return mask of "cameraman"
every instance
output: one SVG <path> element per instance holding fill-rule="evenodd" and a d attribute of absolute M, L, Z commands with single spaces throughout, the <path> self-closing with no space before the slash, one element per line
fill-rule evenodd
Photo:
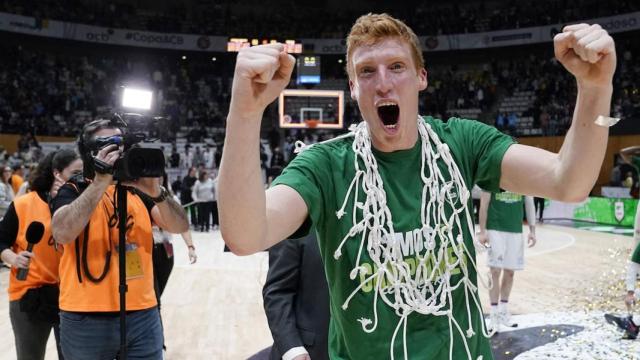
<path fill-rule="evenodd" d="M 112 172 L 116 160 L 121 157 L 123 148 L 113 144 L 98 149 L 95 141 L 97 137 L 123 136 L 123 130 L 110 120 L 97 119 L 84 126 L 78 141 L 79 151 L 84 161 L 84 178 L 77 177 L 63 186 L 51 205 L 53 213 L 52 232 L 56 242 L 63 245 L 64 249 L 60 264 L 60 327 L 62 350 L 66 359 L 112 359 L 117 356 L 119 349 L 119 332 L 118 253 L 117 246 L 119 238 L 115 184 Z M 142 178 L 122 184 L 136 189 L 127 192 L 127 243 L 126 247 L 127 279 L 126 307 L 127 313 L 127 350 L 130 358 L 145 359 L 162 359 L 163 336 L 154 288 L 152 264 L 152 221 L 160 227 L 170 232 L 179 233 L 188 231 L 188 221 L 185 213 L 160 184 L 161 178 Z M 139 191 L 149 196 L 151 201 L 144 201 L 139 195 Z"/>

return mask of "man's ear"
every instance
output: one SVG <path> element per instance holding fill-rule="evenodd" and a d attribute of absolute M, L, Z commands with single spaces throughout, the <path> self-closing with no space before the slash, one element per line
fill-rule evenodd
<path fill-rule="evenodd" d="M 418 72 L 419 84 L 419 90 L 422 91 L 426 89 L 428 85 L 427 72 L 425 68 L 421 68 Z"/>
<path fill-rule="evenodd" d="M 357 85 L 353 80 L 349 80 L 350 95 L 352 99 L 352 100 L 357 101 Z"/>

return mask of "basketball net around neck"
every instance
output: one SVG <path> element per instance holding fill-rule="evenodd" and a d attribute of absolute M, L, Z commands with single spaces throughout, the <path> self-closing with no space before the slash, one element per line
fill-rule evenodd
<path fill-rule="evenodd" d="M 401 327 L 404 359 L 408 359 L 406 338 L 408 316 L 414 312 L 423 315 L 442 316 L 448 318 L 450 343 L 449 358 L 453 360 L 453 347 L 454 331 L 460 335 L 469 360 L 480 360 L 483 356 L 473 359 L 466 340 L 475 335 L 470 307 L 475 306 L 482 313 L 476 285 L 470 278 L 469 264 L 477 269 L 474 256 L 464 243 L 462 223 L 466 221 L 467 230 L 473 233 L 473 222 L 467 206 L 470 194 L 447 145 L 441 142 L 437 135 L 425 121 L 418 117 L 417 123 L 421 142 L 421 178 L 423 183 L 420 213 L 424 246 L 415 248 L 416 267 L 413 275 L 410 266 L 403 258 L 400 241 L 395 238 L 393 221 L 377 162 L 371 150 L 371 138 L 365 120 L 351 128 L 349 133 L 337 138 L 354 137 L 353 143 L 355 174 L 341 207 L 336 213 L 338 220 L 347 215 L 351 216 L 353 225 L 334 252 L 334 257 L 338 262 L 342 255 L 342 249 L 347 241 L 360 241 L 354 269 L 349 273 L 351 280 L 363 279 L 342 305 L 342 310 L 348 310 L 350 300 L 367 284 L 374 283 L 373 319 L 363 317 L 358 320 L 364 332 L 371 333 L 376 330 L 378 323 L 377 301 L 381 300 L 394 310 L 399 319 L 391 340 L 389 358 L 394 359 L 394 345 Z M 463 329 L 451 312 L 454 307 L 452 291 L 463 289 L 468 327 Z M 361 264 L 361 255 L 365 249 L 375 265 L 373 274 L 366 277 L 368 268 Z M 353 206 L 349 214 L 344 210 L 353 192 Z M 462 276 L 455 282 L 452 277 L 453 270 L 459 270 Z M 296 153 L 305 149 L 304 144 L 296 143 Z M 481 325 L 482 334 L 487 337 L 492 335 Z M 359 201 L 359 192 L 364 192 L 364 203 Z M 443 163 L 448 171 L 443 172 L 437 163 Z M 451 251 L 455 256 L 455 261 L 448 256 Z M 356 216 L 359 211 L 363 217 Z"/>

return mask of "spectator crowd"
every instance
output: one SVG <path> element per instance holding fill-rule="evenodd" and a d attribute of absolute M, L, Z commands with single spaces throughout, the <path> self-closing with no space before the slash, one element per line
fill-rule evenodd
<path fill-rule="evenodd" d="M 239 2 L 228 0 L 212 2 L 168 2 L 151 5 L 137 1 L 115 0 L 97 3 L 86 0 L 6 0 L 0 3 L 0 11 L 36 17 L 41 20 L 50 19 L 91 24 L 113 28 L 228 36 L 283 38 L 341 38 L 349 31 L 348 27 L 359 15 L 371 11 L 370 2 L 347 5 L 341 2 L 304 2 L 285 0 L 272 1 L 269 10 L 259 6 L 263 2 L 252 0 Z M 377 12 L 385 11 L 404 20 L 420 35 L 441 35 L 509 29 L 555 24 L 637 11 L 640 7 L 636 2 L 629 0 L 613 0 L 605 2 L 594 0 L 489 1 L 451 2 L 439 3 L 411 0 L 393 3 L 374 2 Z M 229 34 L 229 29 L 234 29 L 234 34 Z"/>

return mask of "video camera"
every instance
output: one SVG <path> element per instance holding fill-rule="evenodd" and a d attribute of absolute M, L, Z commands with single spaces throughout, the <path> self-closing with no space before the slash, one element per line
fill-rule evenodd
<path fill-rule="evenodd" d="M 128 181 L 146 177 L 162 177 L 165 171 L 165 159 L 164 154 L 160 149 L 144 147 L 140 142 L 156 140 L 149 138 L 146 134 L 164 123 L 165 117 L 155 117 L 134 113 L 114 113 L 109 122 L 105 122 L 104 126 L 118 128 L 122 131 L 122 135 L 103 137 L 99 136 L 86 142 L 86 148 L 93 160 L 95 171 L 101 173 L 112 173 L 116 181 Z M 123 147 L 123 155 L 111 166 L 95 158 L 95 154 L 100 150 L 113 144 Z"/>

